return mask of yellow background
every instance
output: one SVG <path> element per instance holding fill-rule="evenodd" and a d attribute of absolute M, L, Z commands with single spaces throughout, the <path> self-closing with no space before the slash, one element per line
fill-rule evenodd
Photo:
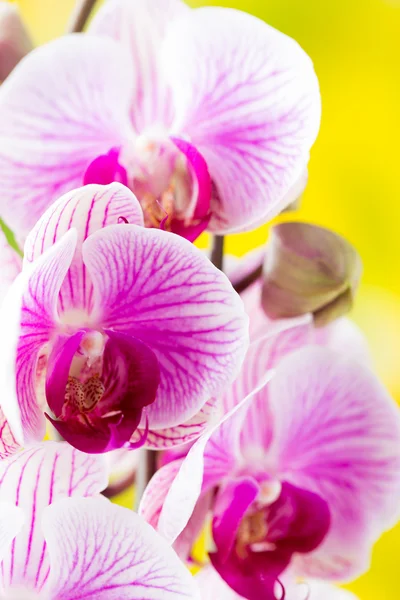
<path fill-rule="evenodd" d="M 296 39 L 313 58 L 320 81 L 323 104 L 323 118 L 320 136 L 312 152 L 309 182 L 298 217 L 328 226 L 348 237 L 356 246 L 364 260 L 365 271 L 354 314 L 369 338 L 379 373 L 393 394 L 400 400 L 400 283 L 399 270 L 400 248 L 400 176 L 400 0 L 227 0 L 221 0 L 213 4 L 233 6 L 255 14 Z M 400 527 L 385 535 L 375 548 L 370 572 L 350 587 L 364 600 L 399 600 Z M 74 4 L 74 0 L 19 0 L 19 6 L 38 44 L 62 34 Z M 231 237 L 228 241 L 228 252 L 241 254 L 265 240 L 268 228 L 262 228 L 258 232 Z M 193 0 L 190 4 L 197 6 L 213 3 Z"/>

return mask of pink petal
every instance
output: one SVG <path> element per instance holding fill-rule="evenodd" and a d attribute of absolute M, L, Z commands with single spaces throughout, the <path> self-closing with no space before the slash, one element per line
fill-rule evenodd
<path fill-rule="evenodd" d="M 349 356 L 368 366 L 372 367 L 372 359 L 366 337 L 358 325 L 348 318 L 342 317 L 324 327 L 315 329 L 314 337 L 315 341 L 318 345 L 326 346 L 339 352 L 344 352 Z"/>
<path fill-rule="evenodd" d="M 213 521 L 212 525 L 213 539 L 217 547 L 220 561 L 226 562 L 234 547 L 238 531 L 240 524 L 246 513 L 252 506 L 260 492 L 260 486 L 253 478 L 244 476 L 230 479 L 218 490 L 213 508 Z"/>
<path fill-rule="evenodd" d="M 174 549 L 182 560 L 186 562 L 190 559 L 192 548 L 204 529 L 205 524 L 207 521 L 207 517 L 211 509 L 213 500 L 213 492 L 211 489 L 208 493 L 201 494 L 195 506 L 192 514 L 186 526 L 179 536 L 178 536 L 173 545 Z"/>
<path fill-rule="evenodd" d="M 213 216 L 209 229 L 222 233 L 247 230 L 270 219 L 282 210 L 290 198 L 287 194 L 302 172 L 308 159 L 308 154 L 318 132 L 320 119 L 320 98 L 318 84 L 310 59 L 294 41 L 251 15 L 231 9 L 206 7 L 193 11 L 171 23 L 161 51 L 165 69 L 173 90 L 177 114 L 173 128 L 186 134 L 205 159 L 219 196 L 212 207 Z"/>
<path fill-rule="evenodd" d="M 100 600 L 173 600 L 181 598 L 200 599 L 192 576 L 167 543 L 140 517 L 130 510 L 114 505 L 102 498 L 68 499 L 52 505 L 44 512 L 43 527 L 50 557 L 53 590 L 58 600 L 75 600 L 92 597 Z"/>
<path fill-rule="evenodd" d="M 20 447 L 20 446 L 15 438 L 7 421 L 4 416 L 3 412 L 0 408 L 0 460 L 2 460 L 10 455 L 15 453 Z"/>
<path fill-rule="evenodd" d="M 107 35 L 120 42 L 128 52 L 132 63 L 134 93 L 131 108 L 131 119 L 137 132 L 141 132 L 146 128 L 165 128 L 170 126 L 174 113 L 171 91 L 166 81 L 161 61 L 161 53 L 162 43 L 168 28 L 174 19 L 189 12 L 188 7 L 180 0 L 145 0 L 111 0 L 100 9 L 89 28 L 89 32 L 97 34 Z"/>
<path fill-rule="evenodd" d="M 87 239 L 83 247 L 83 258 L 92 278 L 95 294 L 95 302 L 92 317 L 104 327 L 128 333 L 145 343 L 157 356 L 160 366 L 160 385 L 155 402 L 145 410 L 151 429 L 171 427 L 191 419 L 211 396 L 215 396 L 237 376 L 247 348 L 247 318 L 243 311 L 240 299 L 225 276 L 213 266 L 203 254 L 185 239 L 160 230 L 140 228 L 134 225 L 108 227 Z"/>
<path fill-rule="evenodd" d="M 62 197 L 50 207 L 40 219 L 27 238 L 25 246 L 25 261 L 30 262 L 36 259 L 61 238 L 70 228 L 77 228 L 78 238 L 75 256 L 60 294 L 60 311 L 65 311 L 82 308 L 90 312 L 93 291 L 91 282 L 82 259 L 82 245 L 86 238 L 96 231 L 112 224 L 116 224 L 120 222 L 122 227 L 127 222 L 143 226 L 143 214 L 139 204 L 135 197 L 129 189 L 117 182 L 106 186 L 98 185 L 89 185 L 72 191 Z"/>
<path fill-rule="evenodd" d="M 253 249 L 240 258 L 239 257 L 227 254 L 224 257 L 224 270 L 235 287 L 240 282 L 251 275 L 256 269 L 260 269 L 263 265 L 265 254 L 265 246 L 261 246 Z M 247 291 L 242 294 L 246 297 Z M 247 289 L 253 289 L 254 285 Z M 261 305 L 260 298 L 258 303 Z M 258 294 L 261 295 L 261 290 Z M 260 282 L 260 276 L 258 280 Z"/>
<path fill-rule="evenodd" d="M 220 408 L 216 399 L 213 398 L 206 402 L 197 414 L 187 421 L 179 425 L 173 427 L 162 429 L 149 429 L 145 444 L 146 447 L 160 450 L 163 450 L 190 443 L 197 439 L 204 431 L 212 419 L 216 417 Z M 144 429 L 138 429 L 130 442 L 137 442 L 144 434 Z"/>
<path fill-rule="evenodd" d="M 244 362 L 243 367 L 239 375 L 222 399 L 225 411 L 235 406 L 257 386 L 268 370 L 275 368 L 287 353 L 288 354 L 312 341 L 312 326 L 310 317 L 307 315 L 302 317 L 271 322 L 267 325 L 263 322 L 258 329 L 259 334 L 264 336 L 251 343 Z M 245 423 L 240 432 L 240 453 L 251 462 L 257 459 L 262 459 L 270 444 L 273 433 L 270 409 L 268 401 L 269 391 L 269 386 L 264 386 L 253 398 L 247 407 Z"/>
<path fill-rule="evenodd" d="M 20 257 L 14 249 L 9 244 L 3 231 L 0 229 L 0 305 L 3 300 L 11 285 L 21 270 L 22 266 L 22 261 Z"/>
<path fill-rule="evenodd" d="M 105 464 L 101 459 L 81 453 L 65 443 L 46 442 L 28 449 L 0 462 L 0 501 L 10 502 L 22 509 L 25 519 L 25 524 L 13 543 L 10 552 L 3 558 L 2 569 L 2 580 L 5 588 L 22 585 L 39 590 L 45 585 L 49 574 L 49 563 L 41 526 L 42 513 L 49 504 L 67 496 L 88 496 L 98 494 L 107 484 L 107 475 Z"/>
<path fill-rule="evenodd" d="M 171 543 L 175 541 L 187 525 L 201 494 L 205 494 L 238 465 L 238 457 L 237 450 L 239 435 L 249 400 L 263 388 L 272 377 L 273 373 L 269 371 L 254 390 L 199 438 L 192 447 L 183 461 L 178 460 L 162 468 L 148 486 L 150 490 L 146 493 L 153 495 L 153 503 L 159 507 L 150 510 L 153 515 L 160 511 L 156 529 Z M 176 476 L 168 487 L 167 494 L 152 491 L 157 484 L 158 478 L 163 477 L 164 469 L 171 475 L 171 470 L 179 467 Z M 147 500 L 143 499 L 142 508 Z"/>
<path fill-rule="evenodd" d="M 54 332 L 57 315 L 57 306 L 59 291 L 74 255 L 77 235 L 75 230 L 70 230 L 63 238 L 48 250 L 35 262 L 27 266 L 17 278 L 4 301 L 0 315 L 0 327 L 2 334 L 0 341 L 0 385 L 2 392 L 0 399 L 1 407 L 13 433 L 19 443 L 23 444 L 24 435 L 27 441 L 43 439 L 45 431 L 45 421 L 42 409 L 38 406 L 36 385 L 39 354 Z"/>
<path fill-rule="evenodd" d="M 354 577 L 368 566 L 371 546 L 384 529 L 393 525 L 399 517 L 400 495 L 400 420 L 397 406 L 367 367 L 325 348 L 309 347 L 292 354 L 282 361 L 270 385 L 269 396 L 274 436 L 268 454 L 274 460 L 272 467 L 280 478 L 319 495 L 328 502 L 332 518 L 331 528 L 320 548 L 311 554 L 296 558 L 297 567 L 303 575 L 334 579 Z"/>
<path fill-rule="evenodd" d="M 21 62 L 2 86 L 0 98 L 0 176 L 2 183 L 1 214 L 7 224 L 20 238 L 26 235 L 47 207 L 64 193 L 82 185 L 84 172 L 89 164 L 97 157 L 120 145 L 130 133 L 129 107 L 132 90 L 129 61 L 124 52 L 114 41 L 90 36 L 67 36 L 37 49 Z"/>
<path fill-rule="evenodd" d="M 18 507 L 6 502 L 0 502 L 0 565 L 4 556 L 8 554 L 11 544 L 13 540 L 23 527 L 24 521 L 24 512 Z M 0 584 L 0 591 L 1 589 L 1 582 Z"/>

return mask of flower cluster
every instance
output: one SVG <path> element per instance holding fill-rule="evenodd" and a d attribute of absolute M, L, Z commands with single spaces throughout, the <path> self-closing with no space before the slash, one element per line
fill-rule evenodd
<path fill-rule="evenodd" d="M 309 153 L 320 127 L 319 85 L 310 59 L 294 41 L 247 13 L 223 8 L 191 9 L 179 0 L 107 0 L 84 33 L 70 34 L 34 50 L 16 11 L 0 2 L 0 216 L 7 232 L 0 237 L 0 598 L 19 600 L 121 600 L 228 599 L 267 600 L 350 600 L 355 597 L 333 584 L 349 581 L 368 569 L 373 543 L 400 518 L 400 412 L 374 373 L 364 336 L 345 315 L 353 302 L 361 274 L 361 262 L 351 244 L 333 232 L 306 223 L 288 222 L 273 227 L 267 244 L 240 260 L 226 256 L 223 273 L 221 235 L 254 229 L 295 204 L 306 185 Z M 128 485 L 135 476 L 138 512 L 112 504 L 107 498 Z M 211 258 L 192 243 L 207 229 L 216 241 Z M 192 548 L 203 535 L 203 561 L 196 560 Z M 24 243 L 23 260 L 16 246 Z"/>

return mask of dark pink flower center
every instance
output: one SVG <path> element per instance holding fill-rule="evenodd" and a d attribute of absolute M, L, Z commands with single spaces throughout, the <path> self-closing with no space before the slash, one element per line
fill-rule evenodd
<path fill-rule="evenodd" d="M 140 135 L 133 144 L 120 150 L 112 149 L 108 154 L 97 157 L 87 168 L 84 178 L 84 184 L 95 183 L 105 184 L 118 181 L 129 187 L 135 194 L 142 206 L 146 226 L 160 228 L 179 234 L 190 240 L 196 239 L 209 223 L 212 188 L 211 181 L 205 160 L 194 146 L 184 140 L 177 138 L 156 139 Z"/>
<path fill-rule="evenodd" d="M 284 482 L 279 497 L 266 505 L 262 494 L 256 495 L 251 503 L 251 495 L 256 493 L 258 483 L 243 479 L 237 483 L 237 490 L 229 490 L 229 498 L 233 501 L 247 494 L 249 505 L 237 503 L 228 505 L 225 498 L 222 502 L 216 501 L 216 513 L 213 523 L 213 532 L 217 551 L 209 555 L 213 564 L 220 574 L 238 594 L 250 600 L 257 600 L 262 597 L 266 600 L 275 600 L 276 583 L 280 574 L 289 566 L 293 553 L 307 553 L 319 546 L 325 537 L 330 527 L 330 513 L 326 502 L 318 495 Z M 218 494 L 224 494 L 223 488 Z"/>
<path fill-rule="evenodd" d="M 154 402 L 159 382 L 159 371 L 158 360 L 150 348 L 131 336 L 109 330 L 103 332 L 87 330 L 82 330 L 70 336 L 59 336 L 53 345 L 48 361 L 46 379 L 46 395 L 48 404 L 55 417 L 46 415 L 62 436 L 66 440 L 80 450 L 91 453 L 103 452 L 127 445 L 130 439 L 141 421 L 143 408 Z"/>

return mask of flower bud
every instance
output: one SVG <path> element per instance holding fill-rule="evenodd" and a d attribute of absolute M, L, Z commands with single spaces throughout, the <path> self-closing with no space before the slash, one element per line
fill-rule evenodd
<path fill-rule="evenodd" d="M 33 47 L 32 42 L 19 14 L 17 7 L 6 2 L 0 2 L 0 82 L 6 78 L 17 64 L 27 53 L 31 51 Z"/>
<path fill-rule="evenodd" d="M 305 223 L 289 222 L 279 224 L 272 228 L 266 251 L 263 272 L 262 307 L 269 318 L 282 318 L 298 316 L 312 312 L 316 326 L 323 326 L 348 312 L 351 308 L 354 295 L 358 286 L 362 271 L 362 265 L 359 255 L 350 243 L 336 233 L 324 228 Z"/>

